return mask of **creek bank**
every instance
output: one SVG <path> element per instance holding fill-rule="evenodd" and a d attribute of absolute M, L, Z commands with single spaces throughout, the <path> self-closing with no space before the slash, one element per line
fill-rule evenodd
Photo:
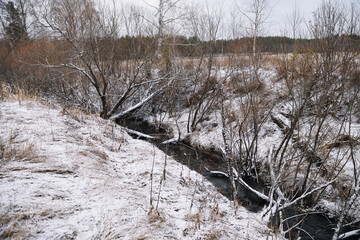
<path fill-rule="evenodd" d="M 162 144 L 173 137 L 167 132 L 166 128 L 156 126 L 144 120 L 135 118 L 122 119 L 117 121 L 118 124 L 136 132 L 128 132 L 132 137 L 148 141 L 156 146 L 168 155 L 173 157 L 175 160 L 206 177 L 219 191 L 223 195 L 230 199 L 232 198 L 231 190 L 228 177 L 221 173 L 226 173 L 226 165 L 221 154 L 212 150 L 197 149 L 191 146 L 189 142 L 185 141 L 179 141 Z M 330 218 L 323 213 L 319 212 L 305 213 L 299 209 L 290 207 L 284 211 L 284 219 L 288 219 L 287 224 L 283 224 L 285 232 L 290 227 L 301 221 L 299 226 L 290 232 L 292 240 L 298 237 L 302 239 L 312 239 L 327 240 L 332 238 L 336 225 L 336 221 Z M 240 204 L 248 210 L 252 212 L 260 212 L 265 205 L 267 203 L 249 190 L 240 185 L 238 191 L 237 199 Z M 250 178 L 245 178 L 244 181 L 251 187 L 260 192 L 266 192 L 266 186 Z M 345 239 L 354 240 L 359 240 L 360 235 L 356 235 Z M 342 232 L 348 232 L 359 228 L 344 228 Z M 219 174 L 213 172 L 218 170 Z M 276 218 L 272 220 L 276 223 Z M 288 234 L 286 237 L 291 238 Z"/>
<path fill-rule="evenodd" d="M 173 137 L 169 134 L 168 134 L 165 128 L 159 128 L 145 121 L 134 118 L 128 118 L 117 121 L 118 124 L 137 132 L 153 137 L 151 138 L 128 132 L 132 137 L 145 140 L 152 143 L 168 155 L 172 156 L 177 161 L 206 177 L 213 185 L 217 187 L 220 193 L 230 199 L 232 195 L 228 178 L 224 175 L 220 174 L 216 174 L 212 171 L 217 171 L 226 173 L 226 166 L 220 153 L 210 150 L 198 149 L 191 146 L 188 142 L 184 141 L 171 142 L 166 144 L 162 144 Z M 253 212 L 259 212 L 263 207 L 266 202 L 258 198 L 255 194 L 241 186 L 239 186 L 238 196 L 238 200 L 244 207 Z M 249 179 L 244 179 L 249 185 L 257 190 L 262 191 L 266 188 L 252 179 L 248 178 Z"/>

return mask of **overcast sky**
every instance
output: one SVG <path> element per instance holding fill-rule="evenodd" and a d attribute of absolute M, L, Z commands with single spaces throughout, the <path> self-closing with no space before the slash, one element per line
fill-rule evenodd
<path fill-rule="evenodd" d="M 304 24 L 310 20 L 312 16 L 312 12 L 314 12 L 323 0 L 270 0 L 273 7 L 265 28 L 264 35 L 283 35 L 285 30 L 289 25 L 289 18 L 292 14 L 296 5 L 300 14 L 300 15 L 304 20 Z M 222 7 L 222 10 L 225 15 L 235 8 L 235 1 L 238 6 L 243 6 L 242 2 L 250 0 L 180 0 L 180 2 L 196 4 L 203 4 L 207 3 L 211 7 L 218 8 Z M 117 6 L 119 6 L 122 4 L 135 4 L 145 6 L 147 6 L 146 3 L 157 6 L 158 4 L 158 0 L 114 0 Z M 351 2 L 351 0 L 338 0 L 342 4 L 346 4 Z M 109 2 L 113 0 L 111 0 L 104 0 Z M 305 28 L 305 25 L 302 26 Z"/>
<path fill-rule="evenodd" d="M 323 0 L 276 0 L 275 3 L 273 10 L 270 17 L 271 21 L 272 21 L 282 29 L 274 29 L 272 30 L 279 33 L 280 34 L 289 24 L 289 20 L 287 19 L 291 18 L 292 14 L 294 11 L 295 7 L 298 8 L 300 15 L 304 20 L 305 22 L 310 20 L 312 16 L 312 12 L 314 12 L 320 5 L 322 1 Z M 342 0 L 345 1 L 349 1 L 347 0 Z"/>

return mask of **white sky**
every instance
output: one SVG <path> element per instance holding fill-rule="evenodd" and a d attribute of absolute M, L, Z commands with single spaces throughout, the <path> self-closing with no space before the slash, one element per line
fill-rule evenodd
<path fill-rule="evenodd" d="M 304 19 L 302 29 L 306 28 L 304 24 L 310 20 L 312 16 L 312 12 L 314 12 L 323 0 L 270 0 L 273 7 L 270 15 L 265 26 L 263 35 L 284 35 L 285 30 L 289 25 L 289 18 L 292 14 L 296 5 L 301 16 Z M 206 3 L 212 8 L 218 9 L 222 7 L 222 10 L 225 15 L 231 12 L 235 8 L 235 1 L 238 6 L 243 6 L 243 2 L 250 1 L 248 0 L 180 0 L 180 2 L 195 4 L 200 4 L 205 5 Z M 157 6 L 158 4 L 158 0 L 114 0 L 117 6 L 121 6 L 121 4 L 135 4 L 144 6 L 148 7 L 145 2 Z M 352 0 L 337 0 L 342 4 L 346 5 L 352 2 Z M 103 0 L 110 2 L 113 0 Z"/>

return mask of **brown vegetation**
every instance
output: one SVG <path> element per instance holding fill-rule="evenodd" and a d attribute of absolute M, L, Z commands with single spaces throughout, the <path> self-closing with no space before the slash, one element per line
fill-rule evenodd
<path fill-rule="evenodd" d="M 105 119 L 123 118 L 136 112 L 140 116 L 152 115 L 160 127 L 167 116 L 174 119 L 181 135 L 178 119 L 186 115 L 186 137 L 201 129 L 202 123 L 220 112 L 222 125 L 218 121 L 213 127 L 221 127 L 224 150 L 223 154 L 234 196 L 241 181 L 239 175 L 265 179 L 269 184 L 269 192 L 264 195 L 252 190 L 268 202 L 267 211 L 263 212 L 263 218 L 279 217 L 281 223 L 283 210 L 294 205 L 311 207 L 316 204 L 330 184 L 336 182 L 339 194 L 346 193 L 345 201 L 356 195 L 354 191 L 359 184 L 359 173 L 354 155 L 358 142 L 349 132 L 358 111 L 360 74 L 359 61 L 358 13 L 353 9 L 346 11 L 326 1 L 315 11 L 307 33 L 311 39 L 295 39 L 296 34 L 294 25 L 294 39 L 260 38 L 260 33 L 269 1 L 249 1 L 249 8 L 240 11 L 250 23 L 246 39 L 219 40 L 222 15 L 217 12 L 196 11 L 191 8 L 180 20 L 188 28 L 186 33 L 194 36 L 187 38 L 170 33 L 172 18 L 168 22 L 166 16 L 176 5 L 158 5 L 156 20 L 149 20 L 145 14 L 135 8 L 122 10 L 121 14 L 96 5 L 92 0 L 49 0 L 32 8 L 39 29 L 46 29 L 46 38 L 3 39 L 0 45 L 1 98 L 7 98 L 13 91 L 21 95 L 55 98 L 64 105 L 63 112 L 79 122 L 84 121 L 75 110 L 68 110 L 68 107 L 98 113 Z M 15 148 L 10 140 L 0 143 L 1 158 L 7 161 L 14 157 L 22 159 L 34 157 L 31 144 Z M 277 130 L 281 131 L 280 138 L 268 150 L 268 160 L 259 154 L 261 137 Z M 275 84 L 282 86 L 279 92 L 270 93 L 271 86 L 267 86 L 267 77 L 262 74 L 263 69 L 275 70 L 276 76 Z M 347 185 L 337 183 L 345 162 L 353 164 L 354 172 L 353 179 L 346 179 Z M 286 121 L 276 117 L 274 113 L 287 104 L 286 112 L 281 112 Z M 106 160 L 109 156 L 95 149 L 90 152 L 97 157 Z M 332 129 L 329 118 L 336 120 L 338 129 Z M 195 218 L 195 228 L 200 228 L 199 212 Z M 275 124 L 276 129 L 264 129 L 268 122 Z M 151 214 L 148 219 L 151 223 L 161 220 Z M 122 22 L 128 35 L 120 37 Z M 276 54 L 263 53 L 267 49 L 276 49 Z M 346 149 L 351 154 L 342 154 L 342 149 Z M 209 238 L 216 238 L 216 234 L 209 233 Z M 304 133 L 301 126 L 306 126 L 308 132 Z M 270 44 L 270 40 L 277 41 L 276 46 Z M 91 136 L 96 141 L 98 136 Z"/>

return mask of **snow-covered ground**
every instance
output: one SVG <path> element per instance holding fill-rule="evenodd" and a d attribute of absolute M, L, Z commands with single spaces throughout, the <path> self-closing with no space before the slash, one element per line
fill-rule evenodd
<path fill-rule="evenodd" d="M 63 109 L 35 101 L 8 101 L 0 102 L 0 238 L 27 239 L 266 239 L 274 236 L 259 217 L 240 206 L 235 207 L 230 201 L 217 192 L 214 186 L 200 175 L 177 162 L 147 142 L 132 139 L 120 126 L 92 115 L 86 115 L 76 111 Z M 149 215 L 151 194 L 153 198 L 153 211 Z M 165 168 L 165 181 L 159 184 Z M 154 161 L 153 180 L 151 184 L 151 173 Z"/>
<path fill-rule="evenodd" d="M 352 115 L 352 121 L 350 127 L 348 120 L 341 122 L 331 115 L 323 121 L 321 133 L 321 143 L 316 152 L 324 162 L 325 172 L 335 170 L 338 174 L 336 182 L 324 190 L 321 198 L 314 208 L 325 212 L 330 216 L 338 216 L 343 210 L 344 204 L 349 197 L 349 189 L 353 188 L 354 182 L 354 168 L 357 169 L 360 164 L 360 115 L 357 113 Z M 295 104 L 286 96 L 287 92 L 285 83 L 278 80 L 274 71 L 261 70 L 260 73 L 263 79 L 264 87 L 260 96 L 270 103 L 271 113 L 265 120 L 260 129 L 258 141 L 257 156 L 258 165 L 265 165 L 271 148 L 277 148 L 285 136 L 284 132 L 276 125 L 271 116 L 282 121 L 287 128 L 291 125 L 290 117 L 285 117 L 293 111 Z M 212 149 L 220 152 L 224 147 L 222 132 L 222 123 L 220 106 L 208 112 L 195 131 L 187 134 L 187 125 L 189 118 L 189 108 L 185 108 L 176 114 L 168 114 L 162 115 L 162 123 L 173 132 L 175 139 L 179 136 L 184 139 L 189 140 L 192 145 L 202 149 Z M 226 120 L 228 141 L 235 146 L 241 139 L 236 135 L 239 128 L 236 121 L 231 122 L 231 112 L 240 123 L 243 116 L 240 106 L 245 101 L 247 96 L 242 96 L 228 92 L 224 104 L 229 116 Z M 299 161 L 290 159 L 291 165 L 286 168 L 292 170 L 285 173 L 283 177 L 284 188 L 295 186 L 299 188 L 302 183 L 309 164 L 304 157 Z M 311 114 L 304 114 L 299 121 L 297 132 L 299 140 L 312 142 L 309 132 L 312 124 L 312 135 L 316 125 Z M 318 167 L 312 166 L 312 173 L 309 177 L 314 185 L 328 182 L 328 175 L 320 176 Z M 351 152 L 349 143 L 335 147 L 330 151 L 325 148 L 335 143 L 337 138 L 343 136 L 350 136 L 353 140 L 353 147 Z M 360 197 L 354 204 L 348 216 L 358 221 L 360 220 Z M 295 145 L 292 140 L 290 149 L 296 158 L 303 155 L 301 151 L 293 151 Z M 147 116 L 146 120 L 155 123 L 160 117 Z M 217 78 L 225 77 L 225 71 L 219 71 Z M 263 179 L 268 178 L 268 172 L 262 170 L 267 168 L 259 169 L 264 172 Z M 297 182 L 294 186 L 295 171 Z M 294 170 L 295 166 L 303 171 Z M 233 150 L 233 154 L 237 157 L 237 152 Z M 311 107 L 305 111 L 312 111 Z M 248 131 L 251 132 L 251 126 Z"/>

